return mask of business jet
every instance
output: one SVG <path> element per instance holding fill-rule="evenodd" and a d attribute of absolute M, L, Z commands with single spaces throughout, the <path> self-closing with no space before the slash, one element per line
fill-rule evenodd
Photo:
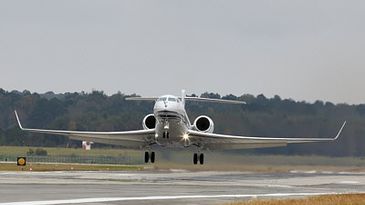
<path fill-rule="evenodd" d="M 16 110 L 15 115 L 20 129 L 27 132 L 66 136 L 74 140 L 100 143 L 116 145 L 121 145 L 128 148 L 141 149 L 145 150 L 144 159 L 145 163 L 149 162 L 154 163 L 156 156 L 153 150 L 156 146 L 161 147 L 184 148 L 193 147 L 196 151 L 193 155 L 193 164 L 204 164 L 204 150 L 225 149 L 239 149 L 287 146 L 287 144 L 298 143 L 324 142 L 335 141 L 340 135 L 346 123 L 346 120 L 333 138 L 286 138 L 268 137 L 242 136 L 219 134 L 213 133 L 214 129 L 214 125 L 213 121 L 210 117 L 203 115 L 198 117 L 191 123 L 186 112 L 185 107 L 186 101 L 210 102 L 236 104 L 236 105 L 245 104 L 245 102 L 241 101 L 195 97 L 187 97 L 183 89 L 181 97 L 170 95 L 165 95 L 158 97 L 132 97 L 126 98 L 126 100 L 149 101 L 155 101 L 153 113 L 145 116 L 142 122 L 143 130 L 102 132 L 88 131 L 52 130 L 44 129 L 23 128 Z"/>

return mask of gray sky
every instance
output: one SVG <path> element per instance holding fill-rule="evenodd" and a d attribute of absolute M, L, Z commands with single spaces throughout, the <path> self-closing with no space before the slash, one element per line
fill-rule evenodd
<path fill-rule="evenodd" d="M 277 94 L 284 98 L 311 101 L 318 99 L 326 101 L 354 103 L 365 103 L 365 11 L 365 1 L 331 0 L 264 0 L 240 1 L 214 0 L 118 1 L 105 0 L 13 1 L 0 1 L 0 87 L 9 90 L 29 90 L 39 92 L 52 91 L 56 92 L 103 90 L 110 94 L 119 90 L 125 93 L 136 93 L 149 96 L 169 93 L 178 95 L 183 87 L 190 93 L 201 93 L 205 91 L 239 95 L 249 93 L 256 95 L 262 93 L 269 97 Z"/>

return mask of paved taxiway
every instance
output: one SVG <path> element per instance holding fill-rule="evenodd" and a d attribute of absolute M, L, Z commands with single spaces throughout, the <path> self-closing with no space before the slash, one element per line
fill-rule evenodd
<path fill-rule="evenodd" d="M 235 172 L 193 172 L 178 170 L 168 171 L 148 171 L 126 172 L 0 172 L 0 205 L 9 204 L 43 204 L 121 204 L 221 204 L 235 200 L 244 200 L 256 197 L 287 197 L 334 193 L 365 192 L 365 173 L 304 172 L 296 171 L 289 173 L 273 173 L 267 174 L 263 173 Z"/>

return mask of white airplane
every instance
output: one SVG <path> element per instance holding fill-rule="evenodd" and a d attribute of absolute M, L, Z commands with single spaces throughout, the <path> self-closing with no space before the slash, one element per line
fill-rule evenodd
<path fill-rule="evenodd" d="M 211 102 L 237 104 L 243 104 L 246 102 L 220 99 L 212 99 L 196 97 L 186 97 L 184 89 L 180 98 L 172 95 L 164 95 L 160 97 L 131 97 L 126 100 L 136 100 L 155 101 L 153 113 L 145 116 L 142 122 L 143 130 L 127 131 L 116 131 L 106 132 L 84 131 L 54 130 L 41 129 L 23 128 L 16 111 L 15 114 L 18 124 L 21 130 L 34 133 L 38 133 L 67 136 L 71 139 L 76 140 L 124 146 L 129 148 L 146 149 L 144 158 L 145 162 L 155 163 L 155 152 L 152 151 L 155 146 L 170 147 L 181 147 L 185 148 L 190 147 L 196 147 L 196 152 L 193 156 L 193 164 L 204 164 L 204 157 L 203 150 L 212 149 L 240 149 L 285 146 L 292 143 L 326 142 L 337 140 L 346 124 L 346 120 L 342 125 L 336 136 L 332 138 L 287 138 L 265 137 L 241 136 L 218 134 L 213 133 L 214 129 L 214 124 L 212 119 L 204 115 L 197 117 L 192 125 L 185 110 L 185 101 L 192 101 Z"/>

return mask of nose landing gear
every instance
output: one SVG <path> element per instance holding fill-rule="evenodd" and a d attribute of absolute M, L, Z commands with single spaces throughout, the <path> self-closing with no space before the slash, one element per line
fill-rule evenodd
<path fill-rule="evenodd" d="M 170 132 L 166 131 L 164 133 L 163 131 L 162 137 L 165 138 L 169 139 L 169 133 Z"/>

